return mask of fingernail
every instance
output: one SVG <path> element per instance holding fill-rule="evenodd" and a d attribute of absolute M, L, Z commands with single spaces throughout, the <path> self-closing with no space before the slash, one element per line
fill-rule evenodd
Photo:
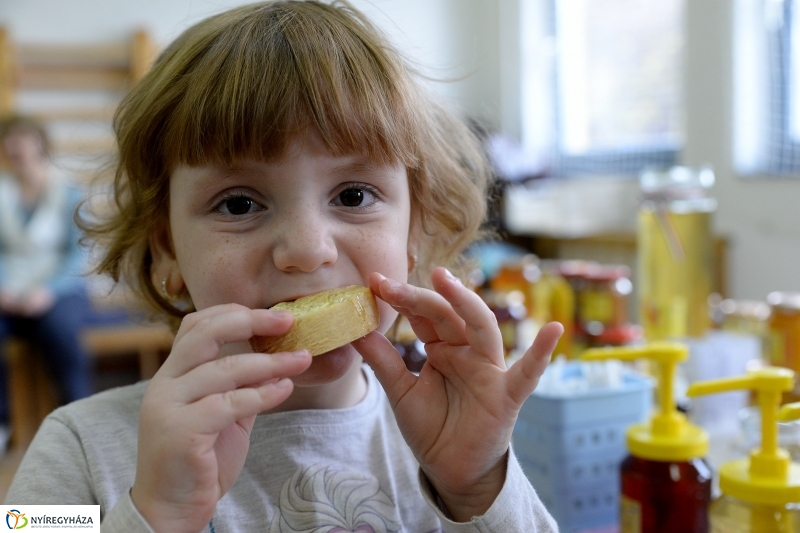
<path fill-rule="evenodd" d="M 304 349 L 302 350 L 301 350 L 290 352 L 290 355 L 296 358 L 305 358 L 309 356 L 309 351 L 305 349 Z"/>
<path fill-rule="evenodd" d="M 389 278 L 385 278 L 389 285 L 390 289 L 394 291 L 398 291 L 402 289 L 402 284 L 399 282 L 393 279 Z"/>
<path fill-rule="evenodd" d="M 290 318 L 292 315 L 290 311 L 284 310 L 279 310 L 275 311 L 272 311 L 274 317 L 280 319 Z"/>
<path fill-rule="evenodd" d="M 450 272 L 450 270 L 445 268 L 445 273 L 448 279 L 455 282 L 460 283 L 461 283 L 461 280 L 455 276 Z"/>

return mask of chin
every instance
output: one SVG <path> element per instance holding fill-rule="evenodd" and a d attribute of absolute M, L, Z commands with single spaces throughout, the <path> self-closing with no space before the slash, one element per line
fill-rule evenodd
<path fill-rule="evenodd" d="M 338 380 L 345 376 L 355 365 L 359 367 L 362 361 L 361 355 L 349 344 L 322 354 L 313 357 L 311 364 L 307 370 L 301 374 L 291 378 L 296 387 L 310 387 L 328 384 Z"/>

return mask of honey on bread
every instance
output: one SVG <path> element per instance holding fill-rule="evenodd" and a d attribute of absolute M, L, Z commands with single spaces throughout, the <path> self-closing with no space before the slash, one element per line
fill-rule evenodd
<path fill-rule="evenodd" d="M 256 336 L 250 339 L 251 348 L 256 352 L 271 353 L 308 349 L 312 356 L 321 354 L 350 343 L 377 328 L 379 321 L 377 303 L 374 296 L 368 287 L 353 285 L 329 290 L 303 297 L 291 302 L 282 302 L 269 309 L 291 311 L 295 321 L 289 331 L 279 336 Z"/>

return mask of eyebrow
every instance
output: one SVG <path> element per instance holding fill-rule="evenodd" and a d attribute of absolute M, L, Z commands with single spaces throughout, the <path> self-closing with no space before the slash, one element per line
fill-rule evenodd
<path fill-rule="evenodd" d="M 242 165 L 226 166 L 220 165 L 218 166 L 210 166 L 206 171 L 201 173 L 197 178 L 201 184 L 209 183 L 209 186 L 222 180 L 229 180 L 236 179 L 253 175 L 253 171 Z"/>
<path fill-rule="evenodd" d="M 349 161 L 334 166 L 331 170 L 331 174 L 377 174 L 379 170 L 384 168 L 388 169 L 392 168 L 392 165 L 384 164 L 376 164 L 366 159 L 359 158 Z"/>

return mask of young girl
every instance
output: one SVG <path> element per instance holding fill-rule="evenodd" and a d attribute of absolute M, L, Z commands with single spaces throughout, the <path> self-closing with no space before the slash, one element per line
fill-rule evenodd
<path fill-rule="evenodd" d="M 518 409 L 536 385 L 562 328 L 548 324 L 520 362 L 506 370 L 500 333 L 491 311 L 441 265 L 457 266 L 460 251 L 477 236 L 484 212 L 487 165 L 468 130 L 424 95 L 395 51 L 367 20 L 348 5 L 303 1 L 255 3 L 205 20 L 179 36 L 125 100 L 115 118 L 120 154 L 114 193 L 119 211 L 89 232 L 108 246 L 101 270 L 127 282 L 155 307 L 180 322 L 172 352 L 151 381 L 101 394 L 56 411 L 44 423 L 22 463 L 7 497 L 9 503 L 100 503 L 104 532 L 311 532 L 554 531 L 556 527 L 508 448 Z M 265 310 L 276 303 L 350 284 L 368 285 L 379 298 L 380 328 L 354 343 L 313 358 L 307 352 L 252 354 L 247 342 L 251 336 L 283 334 L 293 324 L 291 315 Z M 409 372 L 385 335 L 399 312 L 407 316 L 430 356 L 418 377 Z"/>

